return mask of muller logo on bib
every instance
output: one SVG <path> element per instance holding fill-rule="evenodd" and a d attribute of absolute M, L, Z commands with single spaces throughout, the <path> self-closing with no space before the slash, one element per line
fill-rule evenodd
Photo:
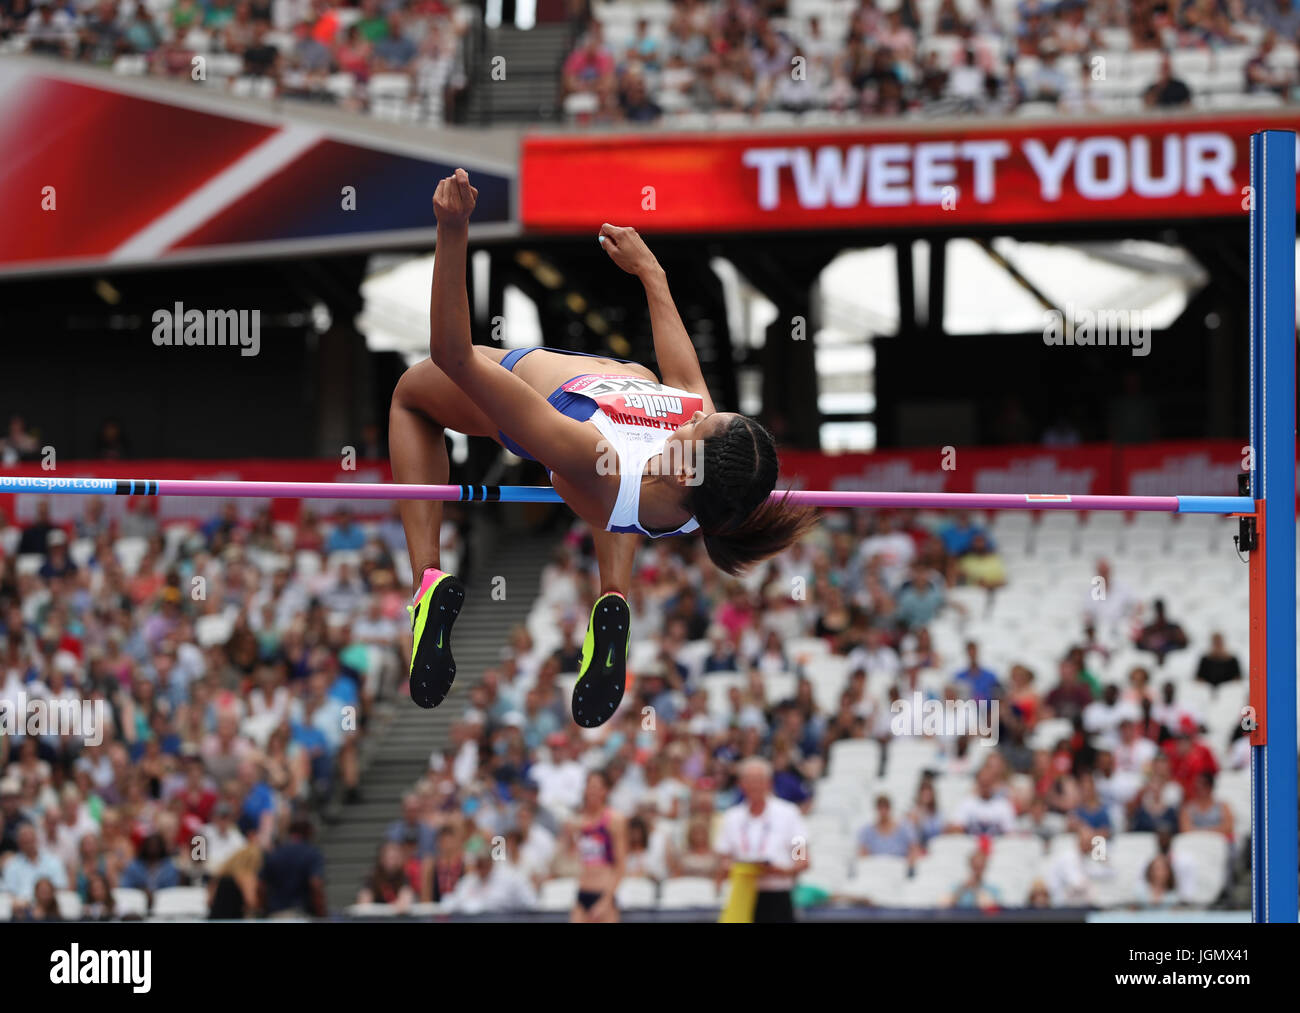
<path fill-rule="evenodd" d="M 623 399 L 626 407 L 642 410 L 648 417 L 661 418 L 682 414 L 683 410 L 681 398 L 672 396 L 629 394 Z"/>

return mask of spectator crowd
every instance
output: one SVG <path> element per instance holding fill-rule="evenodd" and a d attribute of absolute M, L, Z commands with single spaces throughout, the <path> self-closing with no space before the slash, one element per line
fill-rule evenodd
<path fill-rule="evenodd" d="M 219 917 L 325 913 L 323 859 L 312 841 L 316 825 L 359 797 L 358 747 L 382 700 L 404 685 L 410 646 L 406 615 L 405 541 L 397 514 L 364 525 L 344 508 L 324 519 L 306 510 L 293 522 L 275 519 L 268 508 L 245 514 L 227 503 L 200 523 L 158 521 L 156 500 L 90 500 L 77 515 L 56 520 L 46 500 L 21 518 L 0 516 L 0 892 L 0 905 L 21 919 L 141 917 L 176 890 L 199 891 L 196 913 Z M 458 550 L 454 523 L 444 528 L 444 551 L 451 560 Z"/>
<path fill-rule="evenodd" d="M 835 795 L 867 799 L 868 785 L 894 788 L 873 798 L 872 814 L 851 828 L 852 852 L 844 861 L 897 860 L 904 878 L 956 837 L 969 843 L 970 878 L 950 881 L 941 902 L 957 906 L 1088 906 L 1096 902 L 1097 843 L 1131 835 L 1152 842 L 1131 883 L 1132 904 L 1167 906 L 1210 903 L 1203 890 L 1221 874 L 1228 895 L 1244 881 L 1238 872 L 1200 868 L 1171 846 L 1178 834 L 1210 833 L 1232 859 L 1241 857 L 1244 828 L 1215 784 L 1219 774 L 1247 769 L 1250 745 L 1242 730 L 1211 732 L 1192 695 L 1208 701 L 1219 685 L 1241 686 L 1241 667 L 1219 633 L 1188 634 L 1159 601 L 1146 598 L 1100 559 L 1094 568 L 1108 594 L 1080 594 L 1073 627 L 1040 631 L 1053 646 L 1050 670 L 984 661 L 983 644 L 972 638 L 955 651 L 930 633 L 941 621 L 976 622 L 1009 587 L 1008 571 L 992 533 L 972 517 L 832 511 L 817 532 L 739 582 L 721 575 L 692 540 L 666 540 L 643 547 L 629 595 L 634 630 L 629 695 L 606 727 L 585 733 L 570 721 L 568 690 L 578 663 L 587 612 L 599 589 L 590 537 L 577 526 L 544 572 L 532 620 L 514 629 L 498 663 L 469 689 L 469 708 L 403 803 L 357 900 L 405 910 L 422 901 L 469 914 L 527 909 L 540 905 L 549 886 L 581 875 L 587 777 L 601 771 L 610 807 L 627 821 L 627 852 L 620 875 L 661 885 L 683 876 L 723 881 L 727 856 L 719 840 L 723 814 L 741 800 L 738 766 L 752 756 L 771 762 L 773 794 L 808 814 L 813 869 L 826 874 L 835 821 L 822 806 Z M 902 741 L 891 724 L 898 703 L 918 693 L 926 700 L 999 703 L 998 741 L 977 746 L 981 732 L 945 728 L 918 741 Z M 1003 897 L 983 873 L 1000 840 L 1034 844 L 1024 898 Z M 801 902 L 854 901 L 834 874 L 804 876 Z M 837 773 L 837 754 L 872 749 L 870 766 Z M 1161 673 L 1181 651 L 1196 693 Z M 965 794 L 939 799 L 938 785 L 955 779 Z M 901 783 L 896 773 L 917 749 L 923 757 Z M 1038 854 L 1052 841 L 1059 847 L 1039 868 Z M 1193 670 L 1192 640 L 1206 648 Z"/>
<path fill-rule="evenodd" d="M 666 15 L 656 3 L 634 21 L 620 14 L 619 2 L 600 7 L 562 67 L 567 114 L 576 122 L 648 122 L 699 113 L 775 118 L 809 114 L 871 116 L 1129 112 L 1142 106 L 1169 108 L 1191 104 L 1195 92 L 1271 96 L 1277 103 L 1300 96 L 1295 44 L 1300 17 L 1291 0 L 1198 0 L 1174 5 L 1155 0 L 934 0 L 857 0 L 847 3 L 749 0 L 675 0 Z M 1195 89 L 1177 74 L 1171 56 L 1189 54 Z"/>
<path fill-rule="evenodd" d="M 387 102 L 411 103 L 419 120 L 440 121 L 446 106 L 464 86 L 460 42 L 466 24 L 443 0 L 362 0 L 355 4 L 337 4 L 324 0 L 13 0 L 0 3 L 0 41 L 12 49 L 110 67 L 127 74 L 145 74 L 229 86 L 242 93 L 336 103 L 346 108 L 381 113 Z"/>
<path fill-rule="evenodd" d="M 1008 114 L 1019 111 L 1130 112 L 1132 106 L 1179 107 L 1205 96 L 1292 102 L 1300 89 L 1295 46 L 1300 14 L 1292 0 L 1056 0 L 684 0 L 648 5 L 618 0 L 608 4 L 578 4 L 577 42 L 556 70 L 568 119 L 583 123 L 646 123 L 689 113 L 784 116 L 818 113 L 855 116 Z M 436 122 L 451 118 L 470 87 L 492 87 L 492 80 L 469 81 L 463 36 L 483 15 L 481 8 L 436 0 L 82 0 L 5 0 L 0 5 L 0 47 L 142 73 L 200 81 L 255 95 L 308 99 L 402 119 Z M 1187 74 L 1175 62 L 1188 53 Z"/>

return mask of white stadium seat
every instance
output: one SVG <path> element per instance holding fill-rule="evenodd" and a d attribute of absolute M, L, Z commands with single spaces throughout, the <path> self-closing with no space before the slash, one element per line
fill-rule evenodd
<path fill-rule="evenodd" d="M 718 906 L 719 898 L 717 887 L 713 880 L 702 877 L 675 877 L 667 880 L 662 884 L 660 895 L 660 907 L 664 909 L 683 909 Z"/>

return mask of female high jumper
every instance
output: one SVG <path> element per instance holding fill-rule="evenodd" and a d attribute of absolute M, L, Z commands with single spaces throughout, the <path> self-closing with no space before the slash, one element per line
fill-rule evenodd
<path fill-rule="evenodd" d="M 478 196 L 463 168 L 438 183 L 433 200 L 438 229 L 430 313 L 430 358 L 410 368 L 399 380 L 391 401 L 389 446 L 394 480 L 404 484 L 446 484 L 450 474 L 443 429 L 492 438 L 518 455 L 544 463 L 561 498 L 593 530 L 601 587 L 589 619 L 571 709 L 578 725 L 595 728 L 613 715 L 624 693 L 631 616 L 625 598 L 639 539 L 700 532 L 712 562 L 732 575 L 790 545 L 815 523 L 815 511 L 770 498 L 779 472 L 774 437 L 756 421 L 740 414 L 717 411 L 704 383 L 698 359 L 672 299 L 663 269 L 634 229 L 603 225 L 598 239 L 616 265 L 639 278 L 645 287 L 662 384 L 651 370 L 634 362 L 545 348 L 502 350 L 473 344 L 465 278 L 469 219 Z M 416 587 L 412 606 L 411 698 L 422 708 L 436 707 L 449 692 L 455 673 L 449 633 L 464 601 L 464 584 L 439 568 L 440 501 L 402 501 L 400 508 Z"/>

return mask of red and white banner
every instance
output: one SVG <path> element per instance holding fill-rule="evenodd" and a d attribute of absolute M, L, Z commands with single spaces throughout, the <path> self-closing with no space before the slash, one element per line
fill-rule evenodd
<path fill-rule="evenodd" d="M 472 156 L 357 135 L 295 119 L 290 112 L 263 113 L 245 108 L 236 116 L 213 92 L 189 84 L 137 94 L 123 80 L 50 61 L 41 64 L 18 61 L 0 65 L 0 201 L 5 213 L 0 235 L 0 272 L 55 272 L 84 266 L 265 258 L 276 255 L 432 245 L 434 220 L 428 201 L 438 178 L 462 164 L 472 173 L 480 193 L 474 221 L 493 228 L 510 221 L 511 174 Z"/>
<path fill-rule="evenodd" d="M 694 135 L 668 134 L 532 136 L 524 139 L 520 170 L 520 206 L 523 225 L 538 230 L 595 232 L 603 221 L 654 231 L 729 231 L 883 227 L 968 228 L 989 225 L 1229 217 L 1246 213 L 1250 133 L 1268 127 L 1294 128 L 1294 115 L 1252 114 L 1229 117 L 1172 116 L 1140 120 L 981 126 L 903 126 L 851 132 L 778 132 Z"/>

